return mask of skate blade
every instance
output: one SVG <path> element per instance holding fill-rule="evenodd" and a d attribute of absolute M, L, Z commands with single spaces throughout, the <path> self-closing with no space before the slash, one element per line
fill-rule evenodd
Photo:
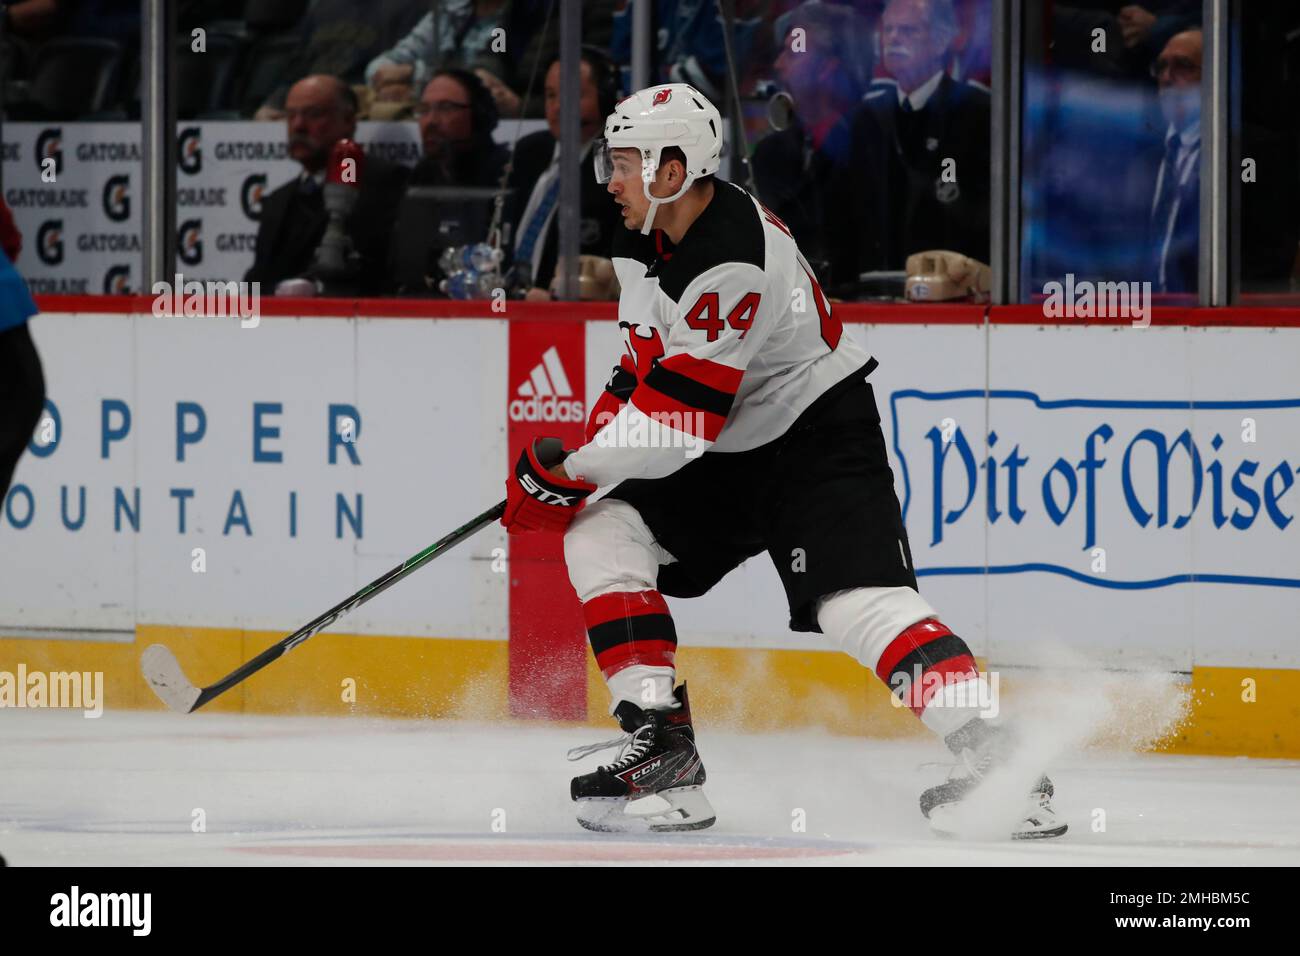
<path fill-rule="evenodd" d="M 578 801 L 577 822 L 586 829 L 597 832 L 635 833 L 640 832 L 674 832 L 704 829 L 716 823 L 716 815 L 701 787 L 683 787 L 631 800 L 624 798 L 588 798 Z"/>
<path fill-rule="evenodd" d="M 1068 831 L 1068 825 L 1064 824 L 1060 824 L 1052 828 L 1043 830 L 1038 830 L 1020 831 L 1013 833 L 1011 838 L 1015 840 L 1024 840 L 1045 839 L 1059 837 Z"/>
<path fill-rule="evenodd" d="M 1060 837 L 1068 831 L 1068 825 L 1051 819 L 1045 821 L 1037 818 L 1043 816 L 1038 807 L 1027 816 L 1020 826 L 1008 834 L 987 823 L 975 823 L 959 804 L 942 804 L 932 808 L 929 819 L 931 830 L 941 837 L 952 839 L 1000 839 L 1008 837 L 1013 840 L 1034 840 Z"/>

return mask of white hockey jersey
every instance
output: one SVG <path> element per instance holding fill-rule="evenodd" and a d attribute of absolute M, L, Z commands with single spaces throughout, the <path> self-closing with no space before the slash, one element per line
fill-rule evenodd
<path fill-rule="evenodd" d="M 785 224 L 737 184 L 715 181 L 715 195 L 675 248 L 659 229 L 646 236 L 627 230 L 615 237 L 613 261 L 622 288 L 618 314 L 626 351 L 614 373 L 632 388 L 630 399 L 594 437 L 565 461 L 568 474 L 604 486 L 627 479 L 664 477 L 701 454 L 746 451 L 778 439 L 821 394 L 868 365 L 868 355 L 847 336 Z"/>

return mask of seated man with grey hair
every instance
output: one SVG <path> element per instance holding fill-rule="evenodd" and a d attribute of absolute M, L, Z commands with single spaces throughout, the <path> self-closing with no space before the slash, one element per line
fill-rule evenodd
<path fill-rule="evenodd" d="M 283 279 L 307 276 L 312 269 L 316 253 L 329 221 L 323 194 L 331 151 L 339 140 L 356 138 L 357 98 L 351 87 L 336 77 L 322 74 L 306 77 L 290 87 L 285 103 L 289 156 L 302 165 L 301 173 L 263 198 L 254 264 L 245 275 L 245 281 L 259 281 L 267 294 Z M 384 285 L 390 231 L 406 184 L 407 170 L 369 154 L 358 176 L 359 193 L 355 207 L 344 226 L 360 259 L 360 270 L 350 288 L 332 294 L 378 295 Z"/>
<path fill-rule="evenodd" d="M 876 270 L 904 270 L 908 255 L 926 250 L 947 249 L 987 263 L 989 254 L 990 102 L 988 90 L 972 82 L 954 80 L 946 70 L 950 51 L 960 31 L 951 0 L 891 0 L 882 14 L 879 31 L 883 65 L 889 77 L 875 82 L 851 120 L 847 162 L 839 173 L 834 189 L 843 212 L 833 222 L 834 271 L 838 277 Z"/>

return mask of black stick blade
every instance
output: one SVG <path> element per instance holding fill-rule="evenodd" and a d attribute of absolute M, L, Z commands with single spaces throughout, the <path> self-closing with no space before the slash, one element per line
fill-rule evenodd
<path fill-rule="evenodd" d="M 161 700 L 175 712 L 188 713 L 192 711 L 201 693 L 185 676 L 174 654 L 165 645 L 155 644 L 145 649 L 141 658 L 141 668 L 145 680 Z"/>

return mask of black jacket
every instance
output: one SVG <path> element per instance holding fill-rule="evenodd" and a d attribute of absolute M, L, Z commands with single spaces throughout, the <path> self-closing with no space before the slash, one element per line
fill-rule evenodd
<path fill-rule="evenodd" d="M 620 209 L 603 184 L 597 182 L 594 175 L 594 152 L 589 148 L 580 168 L 580 252 L 609 258 L 614 231 L 622 228 Z M 508 184 L 513 191 L 504 213 L 504 220 L 510 224 L 510 254 L 514 249 L 520 224 L 537 181 L 550 165 L 556 141 L 549 131 L 542 130 L 522 138 L 517 145 Z M 558 216 L 553 216 L 542 239 L 542 252 L 537 272 L 532 278 L 531 285 L 547 288 L 554 274 L 558 247 Z"/>
<path fill-rule="evenodd" d="M 422 158 L 411 170 L 407 186 L 439 186 L 496 187 L 500 185 L 501 175 L 509 158 L 509 149 L 488 139 L 456 159 L 450 175 L 440 163 L 426 156 Z"/>
<path fill-rule="evenodd" d="M 893 84 L 874 85 L 851 120 L 848 164 L 838 178 L 835 194 L 844 202 L 841 214 L 834 218 L 835 275 L 842 278 L 854 271 L 903 270 L 907 255 L 924 250 L 947 249 L 989 262 L 990 147 L 990 98 L 987 91 L 945 75 L 921 111 L 903 114 Z M 945 160 L 955 160 L 955 182 L 943 182 Z"/>
<path fill-rule="evenodd" d="M 329 218 L 320 195 L 304 196 L 300 191 L 299 178 L 295 177 L 264 198 L 257 238 L 255 262 L 245 275 L 245 281 L 260 281 L 269 295 L 278 281 L 303 275 L 312 267 L 316 249 L 324 233 Z M 408 174 L 407 169 L 368 154 L 361 177 L 360 196 L 347 225 L 354 247 L 361 255 L 361 271 L 353 289 L 343 291 L 360 295 L 377 295 L 384 286 L 390 234 Z"/>
<path fill-rule="evenodd" d="M 788 225 L 797 243 L 824 286 L 831 287 L 855 278 L 856 274 L 841 276 L 827 268 L 837 256 L 832 255 L 833 221 L 843 215 L 842 201 L 833 191 L 837 178 L 846 167 L 849 125 L 842 119 L 827 135 L 819 148 L 814 149 L 810 137 L 798 121 L 786 130 L 772 133 L 759 140 L 754 150 L 752 162 L 755 183 L 760 200 Z"/>

